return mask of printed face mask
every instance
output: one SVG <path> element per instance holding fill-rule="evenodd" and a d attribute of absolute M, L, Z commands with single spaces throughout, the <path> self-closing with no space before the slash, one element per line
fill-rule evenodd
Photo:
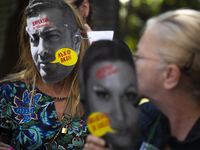
<path fill-rule="evenodd" d="M 134 143 L 136 143 L 138 137 L 137 136 L 139 133 L 139 108 L 133 105 L 138 101 L 137 96 L 138 95 L 136 78 L 134 69 L 128 64 L 124 62 L 120 61 L 113 62 L 105 61 L 94 64 L 91 68 L 89 72 L 89 77 L 86 84 L 86 96 L 85 100 L 84 109 L 90 112 L 88 113 L 93 115 L 88 119 L 88 126 L 91 126 L 92 131 L 97 135 L 102 136 L 99 133 L 107 132 L 104 137 L 108 143 L 112 145 L 113 149 L 128 149 L 132 148 Z M 100 130 L 100 132 L 97 131 Z"/>
<path fill-rule="evenodd" d="M 46 9 L 41 13 L 37 16 L 28 18 L 27 21 L 28 26 L 27 31 L 30 36 L 31 54 L 37 69 L 39 72 L 44 82 L 49 83 L 55 83 L 60 81 L 70 74 L 74 68 L 77 62 L 79 53 L 80 44 L 81 43 L 74 40 L 75 39 L 79 39 L 79 42 L 81 37 L 76 37 L 77 33 L 73 33 L 66 24 L 63 24 L 63 16 L 61 10 L 55 8 L 53 9 Z M 76 44 L 79 44 L 77 49 Z M 76 31 L 79 31 L 78 27 Z M 66 23 L 70 24 L 71 22 Z"/>

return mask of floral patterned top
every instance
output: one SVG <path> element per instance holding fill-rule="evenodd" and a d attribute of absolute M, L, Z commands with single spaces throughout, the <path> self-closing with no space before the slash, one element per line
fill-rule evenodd
<path fill-rule="evenodd" d="M 58 119 L 54 105 L 54 98 L 42 92 L 36 87 L 35 88 L 34 94 L 32 94 L 33 84 L 26 86 L 26 84 L 20 81 L 8 81 L 0 84 L 0 132 L 4 132 L 5 135 L 11 139 L 11 145 L 14 150 L 28 149 L 32 149 L 37 150 L 37 149 L 44 150 L 48 149 L 54 137 L 60 128 L 62 124 Z M 81 150 L 83 147 L 85 139 L 88 134 L 86 122 L 85 120 L 77 119 L 70 119 L 70 123 L 67 124 L 67 134 L 60 132 L 57 137 L 55 141 L 51 147 L 51 150 L 67 150 L 65 149 L 74 150 Z"/>

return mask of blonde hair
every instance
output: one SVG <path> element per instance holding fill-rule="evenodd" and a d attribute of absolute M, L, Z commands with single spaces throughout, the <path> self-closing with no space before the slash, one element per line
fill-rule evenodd
<path fill-rule="evenodd" d="M 16 66 L 17 70 L 23 70 L 17 73 L 8 75 L 8 79 L 11 78 L 15 80 L 21 80 L 21 81 L 26 83 L 27 85 L 31 83 L 35 84 L 36 80 L 40 79 L 41 77 L 38 71 L 37 70 L 33 60 L 32 57 L 30 49 L 29 37 L 27 34 L 25 29 L 27 25 L 26 19 L 25 14 L 22 19 L 20 34 L 20 46 L 21 55 L 19 61 Z M 78 75 L 80 63 L 83 56 L 86 50 L 89 46 L 89 41 L 84 39 L 85 40 L 81 39 L 80 53 L 79 56 L 77 63 L 73 70 L 70 74 L 72 77 L 71 85 L 70 86 L 70 90 L 67 95 L 69 98 L 66 110 L 68 110 L 68 115 L 74 118 L 79 118 L 83 117 L 83 111 L 82 106 L 80 102 L 80 99 L 78 87 Z M 71 5 L 64 0 L 71 8 L 74 13 L 76 19 L 77 27 L 84 32 L 87 33 L 82 19 L 78 11 L 74 9 Z M 86 37 L 87 39 L 87 35 L 86 33 Z"/>
<path fill-rule="evenodd" d="M 148 20 L 146 30 L 152 29 L 153 34 L 155 35 L 156 47 L 154 47 L 154 52 L 161 56 L 167 63 L 171 63 L 176 65 L 183 71 L 182 76 L 182 80 L 188 88 L 192 91 L 195 96 L 200 98 L 200 78 L 199 80 L 200 72 L 200 61 L 199 63 L 200 57 L 200 12 L 195 10 L 187 9 L 178 9 L 180 10 L 170 11 Z M 190 63 L 191 67 L 184 72 L 184 67 L 188 64 L 186 63 Z"/>

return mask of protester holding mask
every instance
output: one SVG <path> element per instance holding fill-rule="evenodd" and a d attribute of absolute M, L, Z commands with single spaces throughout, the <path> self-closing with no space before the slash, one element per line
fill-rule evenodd
<path fill-rule="evenodd" d="M 135 56 L 140 95 L 142 97 L 146 97 L 150 99 L 151 103 L 146 103 L 141 106 L 141 131 L 139 140 L 137 145 L 134 149 L 139 150 L 162 150 L 200 150 L 200 95 L 200 79 L 199 81 L 200 71 L 199 61 L 200 55 L 200 47 L 199 43 L 200 35 L 200 12 L 195 10 L 185 9 L 170 11 L 151 19 L 147 22 L 147 26 L 143 35 L 138 45 L 138 52 Z M 90 135 L 87 139 L 85 150 L 96 149 L 101 150 L 105 149 L 105 142 L 103 139 Z"/>
<path fill-rule="evenodd" d="M 24 37 L 24 30 L 21 34 L 22 50 L 20 65 L 24 70 L 18 73 L 10 75 L 7 79 L 1 82 L 0 87 L 0 123 L 1 139 L 9 138 L 12 140 L 8 143 L 14 150 L 23 149 L 80 149 L 83 147 L 85 138 L 87 134 L 86 120 L 82 120 L 83 112 L 79 99 L 78 82 L 77 78 L 80 60 L 89 42 L 86 40 L 81 40 L 81 31 L 87 32 L 77 12 L 68 4 L 62 0 L 31 0 L 25 11 L 25 15 L 27 20 L 27 25 L 26 30 L 30 38 L 30 45 L 27 41 L 27 37 Z M 3 149 L 3 145 L 0 149 Z"/>
<path fill-rule="evenodd" d="M 135 67 L 132 58 L 131 51 L 124 46 L 122 46 L 112 41 L 99 41 L 91 45 L 91 46 L 87 51 L 83 58 L 80 69 L 79 81 L 81 101 L 82 101 L 86 119 L 91 114 L 97 112 L 103 113 L 107 115 L 111 123 L 109 127 L 117 132 L 115 133 L 108 132 L 102 137 L 106 140 L 108 147 L 119 150 L 127 150 L 131 149 L 136 142 L 138 138 L 139 132 L 139 116 L 140 112 L 138 106 L 138 88 L 137 84 Z"/>

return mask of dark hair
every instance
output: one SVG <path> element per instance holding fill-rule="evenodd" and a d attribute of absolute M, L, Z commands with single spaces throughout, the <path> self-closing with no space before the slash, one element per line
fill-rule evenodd
<path fill-rule="evenodd" d="M 74 3 L 75 6 L 76 4 L 77 8 L 79 8 L 79 7 L 83 2 L 85 0 L 76 0 Z M 89 3 L 92 3 L 94 1 L 92 0 L 88 0 Z"/>
<path fill-rule="evenodd" d="M 69 5 L 70 4 L 68 4 L 63 0 L 32 0 L 29 4 L 25 10 L 25 14 L 26 18 L 29 18 L 35 16 L 39 14 L 46 9 L 53 8 L 57 8 L 62 11 L 63 19 L 63 21 L 64 23 L 69 22 L 73 22 L 70 24 L 76 24 L 76 21 L 74 13 Z M 69 25 L 71 29 L 75 31 L 76 29 L 76 27 L 72 26 Z"/>
<path fill-rule="evenodd" d="M 122 61 L 128 63 L 134 70 L 135 68 L 131 52 L 128 46 L 124 46 L 125 43 L 121 44 L 120 43 L 122 42 L 116 42 L 112 41 L 102 40 L 103 41 L 94 42 L 96 43 L 92 44 L 86 52 L 82 60 L 81 67 L 80 66 L 81 74 L 82 74 L 80 77 L 83 82 L 84 86 L 85 84 L 86 86 L 87 80 L 89 77 L 89 72 L 92 66 L 95 64 L 100 62 L 109 60 L 110 61 Z"/>

